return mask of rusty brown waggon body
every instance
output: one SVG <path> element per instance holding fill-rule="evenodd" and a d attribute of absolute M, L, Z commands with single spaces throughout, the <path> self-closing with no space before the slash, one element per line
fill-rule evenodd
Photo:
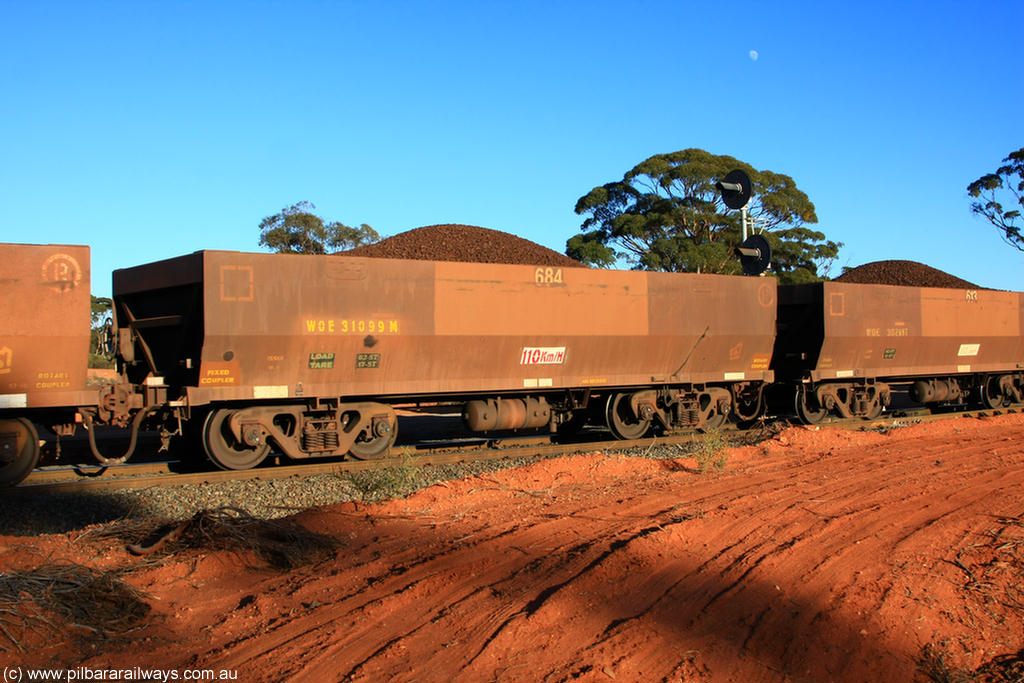
<path fill-rule="evenodd" d="M 73 420 L 76 405 L 96 401 L 96 393 L 85 390 L 89 347 L 90 301 L 90 252 L 86 245 L 3 245 L 0 254 L 0 484 L 18 481 L 29 473 L 38 460 L 38 435 L 33 420 L 43 415 L 56 416 L 58 420 Z"/>
<path fill-rule="evenodd" d="M 773 363 L 778 379 L 797 385 L 795 409 L 805 421 L 817 422 L 830 411 L 846 417 L 877 415 L 891 401 L 890 383 L 908 383 L 913 400 L 926 404 L 961 403 L 970 401 L 991 408 L 1023 400 L 1024 380 L 1024 294 L 1012 292 L 824 282 L 779 288 L 779 329 Z"/>
<path fill-rule="evenodd" d="M 776 284 L 770 279 L 488 264 L 206 251 L 114 272 L 114 296 L 118 327 L 134 344 L 121 346 L 129 380 L 166 385 L 169 397 L 207 416 L 203 439 L 214 460 L 225 466 L 248 466 L 264 456 L 269 441 L 292 457 L 348 453 L 364 458 L 380 454 L 393 442 L 396 425 L 392 404 L 414 401 L 460 401 L 470 429 L 571 428 L 597 413 L 620 437 L 643 433 L 652 425 L 719 425 L 733 410 L 756 411 L 762 386 L 772 378 L 769 363 L 774 334 Z"/>

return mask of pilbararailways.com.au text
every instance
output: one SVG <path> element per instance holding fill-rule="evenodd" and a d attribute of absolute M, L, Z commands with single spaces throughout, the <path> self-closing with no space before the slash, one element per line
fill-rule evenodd
<path fill-rule="evenodd" d="M 159 683 L 169 683 L 173 681 L 238 681 L 238 670 L 222 669 L 157 669 L 141 667 L 100 669 L 85 667 L 78 667 L 66 669 L 49 669 L 22 667 L 6 667 L 3 672 L 3 683 L 18 683 L 34 681 L 63 681 L 67 682 L 90 681 L 153 681 Z"/>

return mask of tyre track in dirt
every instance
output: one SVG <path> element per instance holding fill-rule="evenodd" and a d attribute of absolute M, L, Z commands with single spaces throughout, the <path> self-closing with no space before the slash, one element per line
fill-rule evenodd
<path fill-rule="evenodd" d="M 388 504 L 359 507 L 349 504 L 309 511 L 296 518 L 311 530 L 330 533 L 344 543 L 335 559 L 279 577 L 245 569 L 223 552 L 172 561 L 134 576 L 133 583 L 158 595 L 154 608 L 163 619 L 145 632 L 147 646 L 90 658 L 87 665 L 204 666 L 237 670 L 253 681 L 669 681 L 913 681 L 916 659 L 925 645 L 941 643 L 953 659 L 970 666 L 1023 646 L 1024 614 L 985 597 L 956 563 L 980 545 L 1000 518 L 1024 515 L 1024 415 L 920 426 L 880 434 L 794 428 L 761 445 L 730 450 L 727 471 L 702 477 L 688 459 L 661 461 L 603 455 L 563 458 L 437 486 Z"/>
<path fill-rule="evenodd" d="M 364 581 L 372 590 L 359 592 L 356 597 L 331 606 L 330 611 L 322 616 L 330 622 L 351 621 L 370 610 L 388 613 L 392 602 L 406 602 L 412 597 L 416 603 L 403 611 L 403 621 L 413 627 L 380 645 L 381 639 L 373 629 L 341 637 L 312 660 L 306 659 L 305 674 L 315 678 L 337 669 L 336 656 L 342 650 L 348 658 L 359 658 L 343 678 L 357 673 L 365 663 L 382 654 L 397 640 L 413 637 L 418 630 L 439 623 L 447 613 L 475 610 L 474 603 L 495 594 L 501 594 L 516 601 L 526 601 L 521 611 L 501 610 L 489 615 L 491 623 L 504 615 L 506 622 L 525 610 L 527 614 L 538 597 L 527 600 L 529 594 L 520 587 L 533 585 L 533 577 L 557 575 L 559 569 L 575 567 L 577 558 L 585 556 L 593 541 L 566 544 L 562 542 L 566 535 L 563 520 L 551 519 L 519 535 L 516 542 L 521 546 L 542 548 L 541 557 L 533 558 L 517 553 L 509 559 L 504 540 L 507 531 L 470 544 L 453 543 L 451 548 L 427 557 L 428 561 L 415 563 L 422 569 L 408 571 L 395 563 Z M 304 635 L 306 626 L 300 622 L 293 628 L 283 625 L 263 648 L 263 653 L 254 653 L 252 648 L 223 660 L 227 667 L 241 666 L 263 656 L 268 662 L 281 657 L 280 647 Z M 387 557 L 391 544 L 403 544 L 403 533 L 397 532 L 391 537 L 379 536 L 380 552 Z M 498 563 L 480 562 L 481 555 L 494 557 Z M 466 574 L 474 576 L 472 585 L 459 581 Z M 493 554 L 488 546 L 500 543 L 502 551 Z M 476 528 L 472 533 L 478 536 L 485 530 Z M 318 662 L 322 662 L 326 671 L 320 671 Z M 419 600 L 431 593 L 430 600 Z M 402 548 L 395 548 L 395 554 L 400 554 Z M 439 612 L 437 604 L 445 606 Z M 362 568 L 348 570 L 357 572 Z"/>
<path fill-rule="evenodd" d="M 792 485 L 793 477 L 782 471 L 776 480 L 769 482 L 769 487 L 789 492 L 788 500 L 776 499 L 757 508 L 784 506 L 783 510 L 804 518 L 812 516 L 811 525 L 790 520 L 770 528 L 774 541 L 755 540 L 765 528 L 757 518 L 761 510 L 755 508 L 744 522 L 724 527 L 720 535 L 741 539 L 696 568 L 675 567 L 674 573 L 685 578 L 674 581 L 673 588 L 710 572 L 722 579 L 708 585 L 704 600 L 693 600 L 699 593 L 692 585 L 687 588 L 687 601 L 699 604 L 690 617 L 690 625 L 696 625 L 725 595 L 741 589 L 748 592 L 758 570 L 771 574 L 761 566 L 801 543 L 817 543 L 828 527 L 829 541 L 821 549 L 832 558 L 831 564 L 841 563 L 845 555 L 855 552 L 869 556 L 882 556 L 910 538 L 910 532 L 895 540 L 891 548 L 857 547 L 891 526 L 890 517 L 908 519 L 915 530 L 924 530 L 943 518 L 967 507 L 979 497 L 969 497 L 966 503 L 952 505 L 937 515 L 921 509 L 920 496 L 906 498 L 901 505 L 917 511 L 917 516 L 903 517 L 901 510 L 892 510 L 880 515 L 882 504 L 869 498 L 889 499 L 891 489 L 904 487 L 905 483 L 899 476 L 888 478 L 887 485 L 879 487 L 863 504 L 851 507 L 854 495 L 829 491 L 840 504 L 834 512 L 826 512 L 829 518 L 825 523 L 813 515 L 800 514 L 805 501 L 819 496 L 818 490 Z M 627 546 L 663 528 L 649 526 L 638 530 L 625 543 L 620 539 L 622 518 L 607 519 L 610 528 L 595 534 L 582 546 L 544 548 L 549 553 L 579 560 L 563 564 L 560 568 L 523 566 L 513 569 L 503 564 L 496 571 L 510 575 L 507 582 L 515 584 L 523 573 L 534 575 L 541 570 L 548 583 L 528 601 L 528 595 L 514 595 L 505 590 L 503 596 L 521 604 L 521 608 L 505 618 L 497 630 L 487 636 L 479 650 L 462 670 L 469 679 L 484 672 L 474 668 L 474 664 L 492 646 L 500 650 L 499 637 L 513 622 L 521 619 L 528 622 L 544 608 L 544 603 L 571 584 L 575 593 L 586 592 L 591 583 L 584 577 L 618 552 L 628 553 Z M 755 641 L 757 632 L 770 620 L 774 605 L 768 604 L 761 608 L 747 628 L 740 647 L 741 652 L 749 652 Z M 650 618 L 659 608 L 659 603 L 674 600 L 670 588 L 663 597 L 630 618 L 635 621 Z M 634 509 L 632 516 L 646 520 L 657 519 L 665 510 Z M 860 520 L 849 533 L 838 531 L 834 522 L 843 518 Z M 831 581 L 831 574 L 824 573 L 827 565 L 816 565 L 811 572 L 820 575 L 818 583 Z M 535 547 L 542 544 L 526 533 L 518 544 Z M 832 586 L 839 600 L 847 596 L 846 586 Z M 875 518 L 866 529 L 863 525 L 863 515 L 873 513 Z M 587 551 L 598 546 L 608 547 L 595 557 Z M 550 610 L 557 614 L 564 612 L 552 598 Z M 415 635 L 416 629 L 391 642 L 404 641 Z M 577 650 L 576 658 L 585 661 L 585 651 L 593 646 Z M 615 628 L 614 620 L 600 629 L 604 634 Z M 542 534 L 556 539 L 561 533 L 555 529 Z M 370 661 L 371 656 L 350 672 L 355 674 Z M 820 611 L 810 618 L 811 624 L 825 614 Z M 488 590 L 497 590 L 500 583 L 487 583 Z M 730 493 L 742 499 L 747 492 L 741 491 Z M 990 481 L 983 481 L 985 491 L 991 490 Z M 602 638 L 595 635 L 593 643 L 600 646 Z M 957 495 L 946 495 L 947 501 L 956 501 Z M 582 511 L 566 511 L 569 518 Z M 704 501 L 709 504 L 721 499 L 716 497 Z M 379 655 L 386 651 L 386 646 L 372 654 Z M 493 666 L 493 660 L 488 660 L 484 670 Z M 551 647 L 560 648 L 569 644 L 558 643 Z M 726 505 L 737 498 L 726 497 Z M 708 596 L 712 586 L 718 591 Z M 530 627 L 542 627 L 540 623 L 532 623 Z M 574 604 L 576 597 L 571 595 L 569 602 Z M 535 529 L 542 533 L 544 524 Z M 325 672 L 307 671 L 313 675 Z M 608 570 L 617 575 L 624 572 Z M 855 492 L 863 487 L 851 487 Z"/>

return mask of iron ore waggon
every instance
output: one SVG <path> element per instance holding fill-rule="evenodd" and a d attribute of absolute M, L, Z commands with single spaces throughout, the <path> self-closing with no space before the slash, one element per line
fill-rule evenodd
<path fill-rule="evenodd" d="M 396 406 L 434 402 L 460 406 L 467 428 L 481 432 L 530 429 L 570 432 L 588 422 L 604 425 L 618 438 L 638 438 L 653 428 L 715 428 L 727 419 L 750 422 L 763 414 L 766 386 L 808 424 L 829 415 L 873 417 L 890 405 L 896 385 L 908 388 L 911 399 L 929 406 L 970 403 L 993 408 L 1024 401 L 1024 293 L 831 283 L 776 287 L 775 279 L 579 268 L 202 251 L 113 273 L 113 321 L 107 333 L 108 349 L 117 359 L 118 379 L 112 384 L 85 386 L 89 331 L 89 248 L 60 245 L 0 245 L 2 312 L 0 319 L 0 485 L 16 485 L 38 462 L 40 427 L 64 437 L 84 425 L 93 456 L 104 465 L 130 458 L 140 429 L 158 430 L 165 445 L 183 441 L 226 470 L 255 467 L 273 450 L 293 459 L 333 456 L 372 458 L 386 454 L 397 435 Z M 131 430 L 128 448 L 119 455 L 104 454 L 95 436 L 99 424 Z"/>
<path fill-rule="evenodd" d="M 232 470 L 253 467 L 274 448 L 293 459 L 344 454 L 366 459 L 382 455 L 394 443 L 397 427 L 394 404 L 437 401 L 461 404 L 466 425 L 475 431 L 539 428 L 568 431 L 595 417 L 621 438 L 639 437 L 653 425 L 713 427 L 731 416 L 753 417 L 760 412 L 762 390 L 773 377 L 769 365 L 774 336 L 776 286 L 772 279 L 490 264 L 205 251 L 113 273 L 113 295 L 121 362 L 128 384 L 159 387 L 177 418 L 202 429 L 191 430 L 215 464 Z"/>
<path fill-rule="evenodd" d="M 47 424 L 59 431 L 73 429 L 77 405 L 96 402 L 95 393 L 86 389 L 86 380 L 89 346 L 90 302 L 90 254 L 88 246 L 68 245 L 16 245 L 2 246 L 0 273 L 0 486 L 16 483 L 29 474 L 39 459 L 37 423 Z"/>
<path fill-rule="evenodd" d="M 807 423 L 820 422 L 829 412 L 844 417 L 875 417 L 891 402 L 894 384 L 907 384 L 911 400 L 930 406 L 970 403 L 992 409 L 1024 400 L 1024 294 L 1013 292 L 824 282 L 779 288 L 778 330 L 772 366 L 779 384 L 790 387 L 796 413 Z"/>

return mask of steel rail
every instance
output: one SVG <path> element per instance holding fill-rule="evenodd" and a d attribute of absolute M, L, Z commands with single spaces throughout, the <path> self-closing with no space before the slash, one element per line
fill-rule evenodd
<path fill-rule="evenodd" d="M 634 449 L 651 449 L 658 446 L 692 444 L 707 437 L 701 431 L 660 435 L 631 440 L 585 440 L 555 443 L 545 436 L 522 437 L 502 440 L 469 439 L 460 441 L 393 447 L 391 457 L 368 460 L 333 460 L 325 462 L 313 460 L 297 464 L 263 466 L 248 470 L 218 470 L 183 473 L 174 473 L 169 462 L 128 464 L 111 467 L 67 468 L 34 471 L 21 485 L 5 491 L 5 495 L 24 496 L 42 493 L 100 491 L 251 480 L 269 480 L 321 474 L 342 474 L 403 465 L 411 460 L 417 466 L 453 464 L 514 458 L 547 458 L 596 451 L 624 451 Z M 924 409 L 884 414 L 873 420 L 829 418 L 816 425 L 803 425 L 779 418 L 764 421 L 762 428 L 739 430 L 733 425 L 726 425 L 719 429 L 729 434 L 732 442 L 755 443 L 770 437 L 786 426 L 802 426 L 808 429 L 851 429 L 866 430 L 893 429 L 917 424 L 957 418 L 977 418 L 1021 412 L 1024 408 L 1014 406 L 1001 409 L 962 410 L 934 413 Z M 606 432 L 597 432 L 603 438 Z"/>
<path fill-rule="evenodd" d="M 606 440 L 553 443 L 548 439 L 535 438 L 479 442 L 473 447 L 457 444 L 419 446 L 420 454 L 413 454 L 417 447 L 395 448 L 391 457 L 368 460 L 351 460 L 323 462 L 312 461 L 305 463 L 258 467 L 247 470 L 218 470 L 189 473 L 171 473 L 167 463 L 113 466 L 101 476 L 80 477 L 70 481 L 71 469 L 50 472 L 36 471 L 18 486 L 6 491 L 7 495 L 29 495 L 40 492 L 97 491 L 169 485 L 180 485 L 256 479 L 265 480 L 330 473 L 341 474 L 397 466 L 411 461 L 417 466 L 500 460 L 506 458 L 546 458 L 585 452 L 639 448 L 652 448 L 656 446 L 691 443 L 704 437 L 699 433 L 661 435 L 633 440 Z M 734 428 L 727 431 L 738 433 Z"/>

